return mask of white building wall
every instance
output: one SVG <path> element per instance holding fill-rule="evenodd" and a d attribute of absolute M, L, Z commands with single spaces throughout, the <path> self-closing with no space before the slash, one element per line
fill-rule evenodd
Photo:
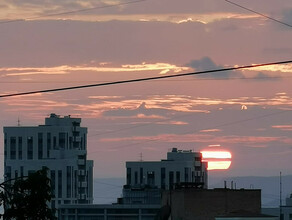
<path fill-rule="evenodd" d="M 4 127 L 4 158 L 5 180 L 16 178 L 22 176 L 26 176 L 30 173 L 48 166 L 49 170 L 49 177 L 53 180 L 52 185 L 54 188 L 55 198 L 52 202 L 53 206 L 60 204 L 92 203 L 93 199 L 92 185 L 93 177 L 93 161 L 86 160 L 87 137 L 87 128 L 80 127 L 81 118 L 72 118 L 69 116 L 61 117 L 51 113 L 51 116 L 45 120 L 45 125 L 30 127 Z"/>
<path fill-rule="evenodd" d="M 173 184 L 186 182 L 191 183 L 204 183 L 204 187 L 207 188 L 207 169 L 206 164 L 202 162 L 200 153 L 189 151 L 178 151 L 177 149 L 173 149 L 172 152 L 168 152 L 167 156 L 167 160 L 155 161 L 142 161 L 126 162 L 127 174 L 127 185 L 134 187 L 141 184 L 144 185 L 152 185 L 161 188 L 169 189 L 172 181 Z M 154 176 L 154 184 L 152 180 L 153 179 L 152 172 Z M 163 178 L 165 182 L 163 185 Z M 166 172 L 163 174 L 164 170 Z"/>

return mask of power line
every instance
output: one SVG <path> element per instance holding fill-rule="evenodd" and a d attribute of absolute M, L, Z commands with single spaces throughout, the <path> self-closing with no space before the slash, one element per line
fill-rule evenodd
<path fill-rule="evenodd" d="M 241 5 L 236 3 L 229 0 L 224 0 L 227 2 L 243 9 L 248 11 L 259 15 L 273 21 L 289 27 L 292 28 L 292 25 L 287 23 L 274 18 L 269 16 L 256 11 Z"/>
<path fill-rule="evenodd" d="M 0 95 L 0 98 L 11 97 L 27 95 L 42 93 L 56 92 L 68 90 L 82 89 L 84 88 L 97 87 L 113 85 L 131 83 L 148 81 L 164 79 L 170 78 L 183 77 L 188 76 L 205 74 L 219 72 L 229 71 L 243 69 L 253 68 L 265 66 L 276 65 L 292 63 L 292 59 L 287 61 L 274 62 L 270 63 L 254 64 L 242 66 L 233 67 L 217 69 L 204 71 L 179 74 L 161 76 L 144 78 L 133 79 L 118 81 L 108 82 L 95 84 L 91 84 L 76 86 L 68 87 L 56 88 L 52 89 L 40 90 L 24 92 L 8 94 Z"/>
<path fill-rule="evenodd" d="M 252 77 L 230 77 L 210 78 L 201 78 L 187 79 L 175 80 L 175 82 L 195 81 L 211 81 L 230 80 L 251 80 L 249 81 L 256 80 L 276 80 L 292 78 L 292 76 L 284 75 L 286 76 L 264 76 L 256 77 L 258 76 Z M 92 82 L 99 83 L 110 82 L 108 81 L 104 81 L 90 80 L 92 81 L 87 80 L 81 81 L 83 80 L 75 81 L 62 81 L 58 80 L 58 81 L 53 80 L 51 81 L 24 81 L 26 82 L 20 81 L 1 81 L 0 84 L 48 84 L 52 83 L 57 84 L 64 84 L 83 83 L 87 83 Z M 174 82 L 174 80 L 162 80 L 160 81 L 169 82 Z"/>
<path fill-rule="evenodd" d="M 63 15 L 73 14 L 83 12 L 100 9 L 102 9 L 119 6 L 133 4 L 143 2 L 148 0 L 136 0 L 134 1 L 123 2 L 121 3 L 115 4 L 102 6 L 98 6 L 89 8 L 82 9 L 69 11 L 57 13 L 43 15 L 32 17 L 22 19 L 8 20 L 2 21 L 1 20 L 0 25 L 3 24 L 18 22 L 22 22 L 28 20 L 34 20 L 42 18 L 58 16 Z"/>

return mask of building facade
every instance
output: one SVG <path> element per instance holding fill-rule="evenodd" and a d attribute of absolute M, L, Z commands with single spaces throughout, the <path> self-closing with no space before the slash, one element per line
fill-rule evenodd
<path fill-rule="evenodd" d="M 168 192 L 167 191 L 163 192 L 162 197 L 162 206 L 169 205 L 171 210 L 171 219 L 198 220 L 213 220 L 219 216 L 225 216 L 235 212 L 239 211 L 247 213 L 253 213 L 253 216 L 259 216 L 261 213 L 261 190 L 257 189 L 230 189 L 226 188 L 218 189 L 209 189 L 187 188 L 183 188 L 179 189 L 175 189 Z"/>
<path fill-rule="evenodd" d="M 192 183 L 202 187 L 203 188 L 207 188 L 208 181 L 207 180 L 207 163 L 202 161 L 202 157 L 201 153 L 197 152 L 193 152 L 190 150 L 178 150 L 177 148 L 173 148 L 172 151 L 167 153 L 167 159 L 159 161 L 140 161 L 126 162 L 126 179 L 127 181 L 126 186 L 129 188 L 138 188 L 141 186 L 147 186 L 152 188 L 165 189 L 172 189 L 176 187 L 174 186 L 183 183 Z"/>
<path fill-rule="evenodd" d="M 49 176 L 51 180 L 51 185 L 54 196 L 51 205 L 53 209 L 61 204 L 88 204 L 93 202 L 93 161 L 87 160 L 87 128 L 80 126 L 81 118 L 71 118 L 70 115 L 62 117 L 52 113 L 45 121 L 44 125 L 25 127 L 27 126 L 4 127 L 4 175 L 5 181 L 23 176 L 27 176 L 30 173 L 45 167 L 49 168 Z"/>
<path fill-rule="evenodd" d="M 155 220 L 158 214 L 160 209 L 160 205 L 122 205 L 118 204 L 110 205 L 99 205 L 94 204 L 90 205 L 60 205 L 58 212 L 59 212 L 58 217 L 59 220 Z"/>

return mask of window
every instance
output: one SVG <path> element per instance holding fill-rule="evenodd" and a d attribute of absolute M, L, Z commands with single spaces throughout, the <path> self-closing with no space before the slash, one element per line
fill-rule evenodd
<path fill-rule="evenodd" d="M 28 160 L 32 160 L 33 158 L 33 138 L 34 137 L 31 136 L 27 137 L 27 158 Z"/>
<path fill-rule="evenodd" d="M 131 168 L 127 168 L 127 185 L 131 185 Z"/>
<path fill-rule="evenodd" d="M 99 208 L 80 208 L 79 210 L 78 208 L 78 213 L 81 214 L 104 214 L 104 209 L 102 208 L 103 209 Z M 72 212 L 70 213 L 74 213 L 76 212 Z M 72 210 L 76 211 L 73 209 L 72 209 Z M 69 214 L 69 211 L 68 212 Z"/>
<path fill-rule="evenodd" d="M 185 182 L 189 182 L 189 168 L 185 167 Z"/>
<path fill-rule="evenodd" d="M 66 139 L 66 133 L 62 132 L 60 132 L 59 135 L 59 146 L 61 149 L 65 149 Z"/>
<path fill-rule="evenodd" d="M 159 210 L 160 209 L 152 209 L 148 208 L 150 209 L 141 209 L 141 213 L 144 214 L 157 214 Z"/>
<path fill-rule="evenodd" d="M 22 160 L 22 137 L 18 137 L 18 159 L 21 160 Z"/>
<path fill-rule="evenodd" d="M 178 170 L 176 173 L 176 183 L 180 183 L 180 172 Z"/>
<path fill-rule="evenodd" d="M 133 209 L 127 208 L 129 209 L 123 208 L 121 209 L 107 209 L 107 213 L 110 214 L 139 214 L 139 209 Z"/>
<path fill-rule="evenodd" d="M 59 170 L 58 173 L 58 198 L 62 198 L 62 170 Z"/>
<path fill-rule="evenodd" d="M 138 173 L 139 172 L 135 171 L 135 184 L 138 184 Z"/>
<path fill-rule="evenodd" d="M 154 186 L 155 184 L 155 172 L 154 171 L 151 171 L 147 172 L 147 184 L 151 186 Z"/>
<path fill-rule="evenodd" d="M 55 135 L 53 138 L 53 149 L 57 149 L 57 141 Z"/>
<path fill-rule="evenodd" d="M 175 172 L 171 171 L 169 173 L 169 189 L 173 189 L 174 181 L 174 173 Z"/>
<path fill-rule="evenodd" d="M 43 159 L 43 134 L 42 133 L 38 133 L 38 159 Z"/>
<path fill-rule="evenodd" d="M 83 141 L 84 139 L 83 146 L 84 144 L 83 149 L 85 149 L 87 145 L 87 143 L 86 134 L 84 134 Z"/>
<path fill-rule="evenodd" d="M 11 160 L 15 160 L 16 158 L 16 137 L 10 137 L 10 158 Z"/>
<path fill-rule="evenodd" d="M 71 198 L 71 192 L 72 184 L 71 185 L 72 177 L 71 179 L 72 175 L 71 167 L 69 166 L 67 166 L 67 198 Z"/>
<path fill-rule="evenodd" d="M 4 156 L 7 157 L 7 133 L 5 133 L 4 136 Z"/>
<path fill-rule="evenodd" d="M 165 189 L 165 183 L 166 185 L 165 181 L 166 177 L 165 173 L 166 173 L 164 166 L 162 169 L 161 167 L 161 189 Z"/>
<path fill-rule="evenodd" d="M 20 166 L 20 176 L 23 177 L 24 173 L 24 167 L 22 166 Z"/>
<path fill-rule="evenodd" d="M 140 168 L 140 184 L 144 184 L 144 177 L 143 172 L 143 168 Z"/>
<path fill-rule="evenodd" d="M 47 133 L 47 157 L 49 158 L 50 157 L 51 143 L 51 133 Z"/>

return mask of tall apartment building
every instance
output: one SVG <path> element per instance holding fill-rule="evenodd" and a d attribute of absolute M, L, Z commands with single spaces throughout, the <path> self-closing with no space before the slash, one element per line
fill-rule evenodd
<path fill-rule="evenodd" d="M 172 151 L 167 153 L 167 159 L 159 161 L 142 161 L 126 162 L 127 176 L 127 185 L 132 188 L 141 185 L 146 185 L 152 187 L 156 187 L 160 189 L 171 189 L 177 184 L 195 184 L 199 185 L 203 188 L 207 188 L 207 163 L 202 161 L 202 157 L 201 153 L 197 152 L 193 152 L 190 150 L 178 150 L 177 148 L 173 148 Z"/>
<path fill-rule="evenodd" d="M 89 204 L 93 202 L 93 161 L 87 160 L 87 128 L 80 126 L 81 118 L 72 118 L 68 116 L 61 117 L 55 114 L 51 114 L 49 118 L 45 118 L 45 125 L 31 126 L 4 127 L 4 178 L 7 180 L 23 176 L 27 176 L 30 173 L 45 167 L 49 168 L 49 175 L 53 192 L 55 196 L 50 205 L 54 208 L 61 204 Z"/>

